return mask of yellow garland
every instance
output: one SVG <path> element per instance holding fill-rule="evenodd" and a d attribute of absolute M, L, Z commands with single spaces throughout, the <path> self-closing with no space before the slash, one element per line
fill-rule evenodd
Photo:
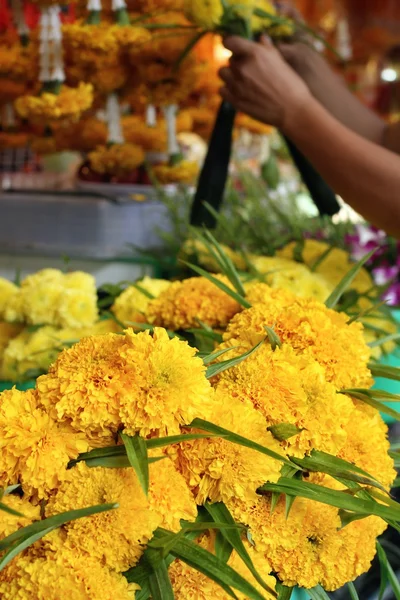
<path fill-rule="evenodd" d="M 163 165 L 157 165 L 153 167 L 153 172 L 156 178 L 160 183 L 165 184 L 175 183 L 194 184 L 199 172 L 199 164 L 185 160 L 181 160 L 178 164 L 171 166 L 167 164 Z"/>
<path fill-rule="evenodd" d="M 127 144 L 113 144 L 110 146 L 105 146 L 99 147 L 88 155 L 91 168 L 96 172 L 102 174 L 117 175 L 123 175 L 131 172 L 143 163 L 145 158 L 143 150 L 137 145 L 125 143 Z"/>
<path fill-rule="evenodd" d="M 58 95 L 45 92 L 38 96 L 24 96 L 16 100 L 15 104 L 15 108 L 20 117 L 33 123 L 42 125 L 57 122 L 69 123 L 78 121 L 83 113 L 89 110 L 93 102 L 93 88 L 91 84 L 80 83 L 77 88 L 71 88 L 63 85 Z"/>

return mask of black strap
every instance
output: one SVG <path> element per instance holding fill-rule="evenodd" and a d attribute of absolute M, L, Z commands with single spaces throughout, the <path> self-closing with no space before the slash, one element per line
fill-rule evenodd
<path fill-rule="evenodd" d="M 328 185 L 308 160 L 288 138 L 284 137 L 285 141 L 287 145 L 293 160 L 300 174 L 303 181 L 307 188 L 314 203 L 318 209 L 321 216 L 332 216 L 338 213 L 341 208 L 337 200 L 334 192 Z"/>
<path fill-rule="evenodd" d="M 208 228 L 215 228 L 216 224 L 216 220 L 204 205 L 205 202 L 209 204 L 218 212 L 221 206 L 228 176 L 232 145 L 233 130 L 236 111 L 231 104 L 223 101 L 219 109 L 204 164 L 200 176 L 196 193 L 194 199 L 191 212 L 190 222 L 192 226 L 204 226 Z"/>

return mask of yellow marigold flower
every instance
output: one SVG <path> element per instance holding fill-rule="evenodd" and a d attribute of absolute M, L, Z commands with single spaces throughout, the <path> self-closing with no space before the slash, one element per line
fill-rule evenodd
<path fill-rule="evenodd" d="M 6 495 L 2 497 L 2 503 L 8 507 L 22 514 L 22 517 L 15 516 L 2 511 L 0 513 L 0 540 L 6 537 L 21 528 L 30 525 L 33 521 L 40 520 L 40 507 L 32 504 L 24 498 L 21 498 L 15 495 Z"/>
<path fill-rule="evenodd" d="M 57 309 L 57 321 L 60 327 L 79 328 L 93 326 L 98 317 L 97 298 L 95 294 L 77 289 L 67 289 L 63 291 Z"/>
<path fill-rule="evenodd" d="M 285 344 L 279 349 L 273 351 L 266 341 L 262 347 L 245 361 L 219 375 L 217 388 L 227 396 L 238 398 L 245 403 L 250 402 L 265 417 L 267 427 L 288 423 L 296 426 L 299 430 L 299 434 L 282 443 L 282 447 L 291 455 L 303 456 L 314 448 L 336 454 L 346 441 L 344 426 L 353 414 L 353 406 L 349 398 L 337 394 L 334 386 L 326 382 L 324 369 L 314 360 L 309 357 L 297 355 L 289 345 Z M 233 339 L 219 347 L 239 346 L 236 350 L 223 356 L 223 359 L 230 358 L 243 352 L 244 348 L 240 348 L 240 341 Z"/>
<path fill-rule="evenodd" d="M 148 498 L 151 511 L 155 513 L 159 519 L 159 526 L 175 532 L 181 531 L 181 519 L 192 522 L 197 518 L 197 507 L 192 494 L 183 476 L 178 472 L 173 463 L 169 458 L 165 457 L 161 461 L 150 464 L 150 482 Z M 160 456 L 160 451 L 157 452 L 153 451 L 150 456 Z"/>
<path fill-rule="evenodd" d="M 132 26 L 128 25 L 124 26 L 115 25 L 113 28 L 113 32 L 117 40 L 121 47 L 125 49 L 129 49 L 131 47 L 138 47 L 142 48 L 148 41 L 152 39 L 151 33 L 146 29 L 142 27 Z M 164 17 L 165 20 L 165 14 Z"/>
<path fill-rule="evenodd" d="M 83 462 L 67 472 L 66 477 L 46 506 L 46 516 L 50 516 L 66 511 L 101 504 L 105 501 L 119 503 L 119 508 L 109 512 L 95 515 L 66 524 L 63 529 L 66 533 L 64 548 L 79 553 L 85 553 L 110 569 L 122 572 L 135 565 L 145 549 L 145 545 L 151 537 L 159 522 L 159 516 L 150 510 L 149 503 L 141 487 L 134 469 L 120 469 L 89 468 Z"/>
<path fill-rule="evenodd" d="M 314 358 L 324 367 L 327 381 L 333 383 L 337 389 L 362 388 L 368 387 L 373 383 L 367 364 L 370 358 L 370 351 L 364 339 L 362 325 L 356 322 L 348 325 L 348 317 L 344 314 L 328 309 L 324 305 L 313 300 L 298 298 L 293 303 L 282 308 L 275 304 L 259 304 L 235 316 L 229 324 L 224 339 L 227 341 L 232 339 L 241 340 L 251 345 L 265 337 L 264 325 L 274 327 L 281 341 L 290 344 L 297 353 Z"/>
<path fill-rule="evenodd" d="M 184 0 L 184 10 L 186 17 L 200 27 L 211 30 L 216 29 L 220 24 L 223 13 L 223 6 L 221 0 Z"/>
<path fill-rule="evenodd" d="M 79 135 L 75 140 L 77 149 L 85 152 L 89 152 L 99 146 L 104 146 L 107 142 L 107 127 L 106 123 L 93 117 L 88 117 L 88 118 L 81 120 L 78 125 L 79 129 Z"/>
<path fill-rule="evenodd" d="M 171 26 L 175 26 L 177 31 L 176 35 L 164 35 L 156 30 L 151 36 L 146 29 L 147 38 L 142 40 L 142 43 L 137 43 L 132 46 L 130 50 L 130 58 L 132 66 L 136 66 L 139 61 L 142 65 L 145 62 L 150 63 L 156 61 L 161 61 L 165 64 L 172 65 L 176 63 L 185 50 L 192 38 L 192 31 L 187 27 L 190 23 L 181 12 L 171 11 L 166 11 L 165 6 L 162 10 L 154 13 L 149 12 L 150 18 L 146 19 L 146 25 L 161 25 L 161 27 Z"/>
<path fill-rule="evenodd" d="M 65 292 L 62 283 L 51 283 L 44 281 L 34 287 L 25 288 L 21 288 L 21 294 L 23 301 L 23 312 L 26 322 L 32 325 L 52 324 L 57 322 L 58 318 L 57 314 L 59 309 L 60 302 Z"/>
<path fill-rule="evenodd" d="M 235 519 L 249 526 L 256 549 L 266 557 L 274 571 L 285 585 L 291 586 L 298 585 L 305 588 L 311 588 L 320 584 L 328 591 L 334 591 L 368 570 L 375 553 L 376 538 L 388 527 L 380 518 L 372 517 L 351 523 L 342 529 L 337 508 L 312 501 L 297 498 L 294 502 L 288 518 L 285 513 L 285 501 L 281 500 L 271 513 L 270 499 L 262 498 L 252 505 L 237 501 L 230 503 L 229 507 Z"/>
<path fill-rule="evenodd" d="M 39 96 L 24 96 L 16 100 L 15 104 L 15 108 L 20 117 L 33 123 L 41 125 L 61 121 L 66 123 L 78 121 L 83 113 L 90 109 L 93 102 L 93 90 L 92 85 L 81 82 L 77 88 L 71 88 L 64 85 L 58 95 L 50 93 L 43 93 Z"/>
<path fill-rule="evenodd" d="M 151 299 L 134 286 L 130 286 L 124 290 L 120 296 L 116 300 L 112 308 L 112 311 L 119 321 L 129 325 L 133 323 L 146 323 L 146 318 L 145 314 Z M 164 291 L 168 289 L 171 284 L 168 280 L 154 279 L 146 277 L 137 284 L 155 298 L 156 298 Z"/>
<path fill-rule="evenodd" d="M 388 429 L 377 410 L 366 405 L 359 401 L 355 400 L 354 413 L 345 426 L 345 430 L 347 435 L 347 440 L 340 452 L 339 456 L 363 469 L 372 475 L 388 489 L 390 489 L 396 476 L 393 464 L 393 460 L 388 453 L 390 446 L 388 439 Z"/>
<path fill-rule="evenodd" d="M 6 308 L 11 299 L 19 290 L 17 286 L 8 280 L 4 278 L 0 278 L 0 318 L 4 318 Z"/>
<path fill-rule="evenodd" d="M 228 3 L 232 6 L 237 6 L 237 13 L 245 18 L 250 20 L 252 29 L 254 31 L 258 31 L 267 28 L 271 25 L 271 19 L 267 17 L 259 17 L 253 14 L 255 9 L 260 9 L 272 16 L 276 15 L 276 10 L 272 2 L 268 0 L 228 0 Z"/>
<path fill-rule="evenodd" d="M 76 430 L 83 431 L 88 434 L 95 433 L 102 437 L 107 437 L 116 432 L 121 424 L 119 413 L 119 399 L 125 394 L 129 394 L 131 390 L 129 379 L 121 369 L 123 363 L 120 359 L 119 352 L 124 344 L 124 337 L 112 333 L 81 339 L 79 343 L 61 353 L 47 375 L 40 377 L 37 381 L 37 387 L 40 401 L 46 410 L 62 421 L 69 421 Z"/>
<path fill-rule="evenodd" d="M 0 364 L 2 360 L 3 362 L 4 353 L 10 342 L 15 338 L 16 338 L 21 331 L 22 327 L 21 325 L 13 324 L 5 322 L 0 322 Z M 6 378 L 3 372 L 0 368 L 1 377 Z"/>
<path fill-rule="evenodd" d="M 68 289 L 77 289 L 86 293 L 96 295 L 97 291 L 96 285 L 96 281 L 93 275 L 82 271 L 74 271 L 68 273 L 64 275 L 63 280 L 63 285 Z"/>
<path fill-rule="evenodd" d="M 67 473 L 66 468 L 70 459 L 76 458 L 79 453 L 87 450 L 88 446 L 83 437 L 71 432 L 67 425 L 58 425 L 44 410 L 38 408 L 36 397 L 33 391 L 21 392 L 14 389 L 2 393 L 0 407 L 0 485 L 4 487 L 20 481 L 27 492 L 41 498 L 45 497 L 51 490 L 57 488 Z"/>
<path fill-rule="evenodd" d="M 329 297 L 335 286 L 329 284 L 323 276 L 312 272 L 304 265 L 285 259 L 273 257 L 265 257 L 261 256 L 251 258 L 251 265 L 262 275 L 262 279 L 272 287 L 288 290 L 301 297 L 308 297 L 323 302 Z"/>
<path fill-rule="evenodd" d="M 267 304 L 271 309 L 271 305 L 275 305 L 281 309 L 282 308 L 291 304 L 295 301 L 295 294 L 287 289 L 274 288 L 265 283 L 261 283 L 249 282 L 251 283 L 245 284 L 246 298 L 252 305 L 263 304 Z"/>
<path fill-rule="evenodd" d="M 150 302 L 146 315 L 151 323 L 173 330 L 195 328 L 199 327 L 199 320 L 212 327 L 225 327 L 231 319 L 240 309 L 239 304 L 205 277 L 193 277 L 180 282 L 175 282 L 156 299 Z M 224 283 L 230 285 L 225 277 L 219 276 Z"/>
<path fill-rule="evenodd" d="M 159 121 L 156 127 L 148 127 L 143 118 L 136 115 L 129 115 L 121 118 L 121 123 L 125 140 L 130 143 L 136 144 L 148 152 L 165 152 L 167 145 L 167 133 L 164 122 L 161 126 Z"/>
<path fill-rule="evenodd" d="M 218 272 L 219 266 L 206 247 L 200 240 L 193 239 L 189 239 L 185 241 L 181 250 L 182 257 L 186 259 L 195 256 L 200 265 L 213 272 Z M 238 270 L 246 270 L 246 262 L 241 255 L 225 245 L 221 244 L 221 247 L 226 255 L 230 258 Z"/>
<path fill-rule="evenodd" d="M 157 180 L 163 184 L 180 183 L 187 184 L 194 183 L 199 173 L 199 167 L 198 163 L 185 160 L 181 160 L 178 164 L 174 165 L 163 164 L 154 166 L 152 170 Z"/>
<path fill-rule="evenodd" d="M 196 350 L 177 338 L 169 339 L 167 332 L 157 327 L 151 337 L 148 332 L 135 334 L 132 330 L 127 330 L 125 336 L 125 344 L 120 353 L 128 365 L 132 365 L 132 375 L 131 392 L 123 395 L 120 400 L 122 421 L 128 434 L 139 433 L 143 436 L 150 435 L 170 435 L 179 434 L 181 425 L 189 424 L 195 417 L 206 418 L 210 416 L 212 393 L 211 387 L 205 376 L 205 368 L 202 360 L 196 356 Z"/>
<path fill-rule="evenodd" d="M 351 269 L 354 265 L 348 252 L 338 248 L 333 248 L 323 261 L 317 267 L 314 271 L 324 277 L 331 286 L 336 287 L 343 278 Z M 329 248 L 329 244 L 315 240 L 305 240 L 301 253 L 302 259 L 307 266 L 311 267 L 316 263 Z M 351 287 L 361 293 L 370 289 L 373 285 L 373 281 L 370 275 L 366 269 L 362 269 L 353 281 Z M 296 243 L 294 242 L 277 252 L 278 256 L 291 259 L 296 259 Z"/>
<path fill-rule="evenodd" d="M 27 329 L 21 332 L 9 342 L 8 346 L 4 350 L 2 370 L 1 372 L 4 379 L 17 382 L 26 379 L 30 372 L 34 373 L 33 377 L 39 372 L 45 373 L 56 358 L 65 345 L 78 341 L 81 334 L 81 330 L 66 329 L 59 330 L 51 326 L 45 326 L 33 331 Z"/>
<path fill-rule="evenodd" d="M 31 551 L 25 554 L 19 554 L 0 574 L 0 595 L 3 600 L 17 600 L 15 598 L 57 600 L 64 599 L 81 600 L 133 600 L 137 588 L 136 584 L 129 584 L 124 576 L 109 569 L 91 556 L 87 555 L 83 558 L 73 550 L 63 549 L 57 552 L 49 552 L 43 556 L 36 557 Z"/>
<path fill-rule="evenodd" d="M 193 56 L 188 56 L 178 69 L 174 69 L 172 65 L 167 65 L 160 63 L 153 63 L 137 64 L 138 75 L 140 80 L 146 84 L 144 91 L 148 102 L 161 106 L 172 104 L 182 104 L 189 96 L 195 88 L 198 78 L 203 70 L 205 69 L 205 65 L 199 64 Z"/>
<path fill-rule="evenodd" d="M 0 77 L 6 77 L 18 81 L 27 81 L 28 79 L 32 80 L 35 78 L 37 71 L 37 53 L 31 48 L 27 49 L 20 44 L 9 46 L 0 45 Z"/>
<path fill-rule="evenodd" d="M 104 95 L 109 94 L 124 87 L 128 81 L 129 77 L 129 70 L 126 65 L 116 62 L 112 64 L 94 69 L 89 75 L 89 80 L 97 92 Z"/>
<path fill-rule="evenodd" d="M 230 596 L 217 584 L 206 576 L 198 571 L 188 566 L 180 560 L 175 560 L 169 568 L 169 575 L 176 600 L 187 600 L 190 598 L 196 598 L 196 600 L 229 600 Z M 276 579 L 270 575 L 271 571 L 270 565 L 263 555 L 258 552 L 246 539 L 244 544 L 253 564 L 260 575 L 271 589 L 275 589 L 276 583 Z M 227 565 L 231 567 L 254 586 L 261 593 L 263 597 L 269 600 L 272 598 L 254 579 L 241 558 L 233 551 Z M 214 554 L 215 536 L 211 534 L 200 537 L 198 541 L 199 546 Z M 247 596 L 235 590 L 235 592 L 239 600 L 247 600 Z"/>
<path fill-rule="evenodd" d="M 256 489 L 268 480 L 274 482 L 279 480 L 282 463 L 256 451 L 230 442 L 222 438 L 205 438 L 181 443 L 177 448 L 176 464 L 194 493 L 197 504 L 202 504 L 208 500 L 215 502 L 226 501 L 235 497 L 251 501 L 256 499 Z M 211 417 L 213 423 L 282 454 L 279 444 L 266 429 L 266 419 L 254 409 L 250 402 L 242 402 L 233 395 L 224 394 L 218 390 Z"/>
<path fill-rule="evenodd" d="M 105 23 L 95 24 L 97 25 L 85 24 L 81 22 L 75 22 L 62 25 L 63 41 L 66 48 L 66 52 L 88 50 L 98 53 L 111 54 L 117 52 L 118 48 L 117 38 L 115 34 L 116 28 Z"/>
<path fill-rule="evenodd" d="M 205 377 L 205 368 L 201 359 L 195 356 L 196 350 L 176 338 L 170 340 L 164 330 L 156 329 L 152 338 L 147 332 L 135 334 L 129 329 L 124 335 L 106 334 L 82 339 L 79 343 L 61 354 L 47 375 L 38 379 L 37 384 L 40 399 L 44 407 L 63 420 L 70 421 L 73 427 L 88 434 L 96 434 L 101 437 L 108 437 L 123 426 L 128 433 L 155 434 L 179 434 L 179 426 L 190 423 L 194 418 L 202 415 L 207 418 L 212 388 Z"/>
<path fill-rule="evenodd" d="M 122 175 L 131 172 L 144 162 L 144 153 L 141 148 L 133 144 L 113 144 L 110 146 L 99 147 L 88 155 L 91 167 L 94 171 L 101 174 Z"/>

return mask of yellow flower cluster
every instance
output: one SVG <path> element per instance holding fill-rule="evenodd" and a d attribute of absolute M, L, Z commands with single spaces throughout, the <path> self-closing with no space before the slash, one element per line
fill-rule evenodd
<path fill-rule="evenodd" d="M 313 240 L 306 240 L 301 248 L 293 242 L 279 251 L 275 257 L 249 255 L 245 261 L 240 254 L 225 246 L 222 248 L 240 271 L 250 271 L 252 280 L 244 285 L 251 303 L 262 302 L 264 293 L 270 294 L 270 290 L 257 284 L 262 282 L 273 288 L 284 290 L 303 298 L 312 298 L 323 304 L 354 265 L 348 252 L 339 248 L 331 247 L 326 243 Z M 374 285 L 371 276 L 363 267 L 356 276 L 351 285 L 351 289 L 359 296 L 351 308 L 352 316 L 363 311 L 368 311 L 378 299 L 365 297 L 367 291 L 370 297 Z M 365 340 L 369 343 L 379 338 L 396 332 L 396 324 L 383 315 L 377 315 L 376 311 L 360 319 L 365 326 L 363 333 Z M 182 248 L 184 257 L 194 257 L 203 266 L 212 271 L 218 271 L 218 266 L 203 243 L 189 239 Z M 394 345 L 391 341 L 384 345 L 384 351 L 389 352 L 393 351 Z M 382 348 L 376 347 L 373 351 L 374 358 L 379 358 L 382 352 Z"/>
<path fill-rule="evenodd" d="M 30 48 L 29 50 L 19 45 L 7 46 L 0 45 L 0 77 L 6 77 L 16 81 L 28 81 L 34 79 L 37 71 L 37 54 Z"/>
<path fill-rule="evenodd" d="M 146 310 L 146 316 L 149 322 L 176 331 L 182 329 L 198 328 L 200 322 L 212 327 L 220 328 L 226 326 L 232 318 L 240 309 L 239 304 L 207 279 L 198 277 L 174 282 L 154 300 L 150 302 Z M 226 278 L 220 277 L 220 281 L 226 285 L 230 285 Z"/>
<path fill-rule="evenodd" d="M 119 329 L 113 320 L 98 321 L 97 292 L 94 278 L 89 273 L 79 272 L 64 273 L 55 269 L 45 269 L 23 279 L 19 287 L 5 279 L 0 278 L 0 379 L 8 381 L 20 381 L 47 371 L 50 365 L 63 348 L 76 342 L 82 337 Z"/>
<path fill-rule="evenodd" d="M 91 84 L 81 83 L 77 88 L 71 88 L 67 86 L 63 86 L 59 94 L 49 93 L 45 92 L 38 96 L 23 96 L 17 99 L 15 103 L 16 110 L 20 117 L 34 124 L 44 125 L 56 122 L 62 122 L 66 124 L 75 122 L 79 120 L 83 114 L 91 108 L 93 101 L 93 88 Z"/>
<path fill-rule="evenodd" d="M 26 277 L 19 287 L 5 280 L 0 280 L 0 294 L 2 298 L 2 304 L 0 304 L 0 317 L 9 322 L 26 323 L 30 325 L 52 325 L 58 327 L 81 328 L 93 326 L 98 317 L 97 304 L 97 294 L 95 280 L 90 274 L 78 271 L 65 274 L 56 269 L 45 269 Z M 6 290 L 7 294 L 5 301 L 2 288 Z"/>
<path fill-rule="evenodd" d="M 378 517 L 369 517 L 341 528 L 339 508 L 297 497 L 288 516 L 283 498 L 271 511 L 272 495 L 259 489 L 266 483 L 278 483 L 284 459 L 309 456 L 313 450 L 325 451 L 364 469 L 389 489 L 396 475 L 388 449 L 387 430 L 377 410 L 339 392 L 345 387 L 367 387 L 373 383 L 367 366 L 370 355 L 359 324 L 313 300 L 259 282 L 250 286 L 246 297 L 253 307 L 244 309 L 222 289 L 203 277 L 171 282 L 146 278 L 123 292 L 112 308 L 120 320 L 144 319 L 153 324 L 152 332 L 127 331 L 86 337 L 60 354 L 47 374 L 38 378 L 35 389 L 27 392 L 7 391 L 0 395 L 0 487 L 20 483 L 24 497 L 5 499 L 25 516 L 14 519 L 15 529 L 42 518 L 107 502 L 118 504 L 114 510 L 71 521 L 21 553 L 0 574 L 0 596 L 10 600 L 32 589 L 38 598 L 57 600 L 62 594 L 81 600 L 132 600 L 137 587 L 128 584 L 122 573 L 138 564 L 157 527 L 180 533 L 183 521 L 194 522 L 202 504 L 224 502 L 236 521 L 249 529 L 243 541 L 259 574 L 273 590 L 277 582 L 309 588 L 322 584 L 327 591 L 335 590 L 367 570 L 375 552 L 375 541 L 387 525 Z M 94 466 L 75 460 L 82 451 L 121 446 L 120 433 L 155 441 L 158 437 L 181 435 L 172 445 L 149 450 L 149 490 L 146 496 L 134 468 Z M 174 560 L 167 571 L 177 599 L 228 600 L 227 591 L 180 560 Z M 185 329 L 201 328 L 214 337 L 213 326 L 224 336 L 211 363 L 222 370 L 211 378 L 198 350 L 160 326 L 185 334 Z M 247 445 L 235 444 L 228 436 L 210 436 L 190 426 L 195 418 L 206 420 L 247 440 Z M 269 599 L 237 554 L 232 551 L 227 563 Z M 303 478 L 336 491 L 344 486 L 325 473 L 307 473 Z M 214 553 L 217 543 L 215 534 L 208 531 L 198 535 L 196 542 L 202 550 Z M 0 512 L 0 538 L 10 533 L 10 514 L 3 521 Z M 278 426 L 291 426 L 291 437 L 276 435 Z M 275 346 L 267 335 L 273 328 L 279 341 Z M 263 341 L 244 361 L 238 357 Z M 220 284 L 231 287 L 227 278 L 217 275 Z M 229 369 L 218 363 L 235 358 Z M 255 450 L 255 444 L 269 449 L 269 454 Z"/>
<path fill-rule="evenodd" d="M 190 184 L 194 184 L 199 173 L 199 167 L 198 163 L 186 160 L 182 160 L 174 165 L 163 164 L 154 166 L 153 170 L 155 178 L 162 184 L 170 184 L 175 183 Z"/>
<path fill-rule="evenodd" d="M 233 14 L 245 19 L 250 23 L 252 31 L 257 32 L 263 29 L 271 28 L 271 33 L 282 35 L 290 35 L 293 30 L 290 24 L 281 25 L 277 28 L 271 27 L 274 24 L 272 18 L 277 14 L 273 3 L 268 0 L 228 0 L 226 3 L 228 9 L 224 9 L 223 3 L 218 0 L 185 0 L 184 5 L 184 10 L 188 19 L 200 27 L 209 30 L 216 30 L 227 25 L 223 20 L 228 10 L 234 10 Z M 254 13 L 256 9 L 264 12 L 267 16 L 259 16 Z"/>
<path fill-rule="evenodd" d="M 123 323 L 127 326 L 133 326 L 133 323 L 146 323 L 147 319 L 146 312 L 151 301 L 159 296 L 163 292 L 168 289 L 171 284 L 168 280 L 160 280 L 146 277 L 136 285 L 127 287 L 116 300 L 112 308 L 112 310 L 119 322 Z"/>
<path fill-rule="evenodd" d="M 102 146 L 91 152 L 88 156 L 91 168 L 96 172 L 100 174 L 106 174 L 120 176 L 132 172 L 144 162 L 145 156 L 143 150 L 137 145 L 125 143 L 127 144 L 113 144 L 109 146 Z"/>
<path fill-rule="evenodd" d="M 156 126 L 152 127 L 145 125 L 144 117 L 136 115 L 130 115 L 122 118 L 121 123 L 124 137 L 127 142 L 140 146 L 145 152 L 166 152 L 167 146 L 167 129 L 165 119 L 158 119 Z M 178 113 L 176 123 L 177 133 L 191 131 L 193 126 L 193 120 L 189 110 L 183 110 Z"/>

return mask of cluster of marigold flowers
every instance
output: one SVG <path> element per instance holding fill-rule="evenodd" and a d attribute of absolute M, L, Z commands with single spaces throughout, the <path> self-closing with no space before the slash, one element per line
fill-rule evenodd
<path fill-rule="evenodd" d="M 65 345 L 70 345 L 86 335 L 115 330 L 115 323 L 99 319 L 95 278 L 88 273 L 80 272 L 63 273 L 55 269 L 45 269 L 23 279 L 19 285 L 0 277 L 0 379 L 7 381 L 22 381 L 28 377 L 29 373 L 46 372 L 51 364 Z"/>
<path fill-rule="evenodd" d="M 195 277 L 179 281 L 145 279 L 127 290 L 114 302 L 114 315 L 128 327 L 127 331 L 87 337 L 61 353 L 48 372 L 37 380 L 35 389 L 27 392 L 7 391 L 0 396 L 0 487 L 21 483 L 23 496 L 9 495 L 2 500 L 23 514 L 26 519 L 0 514 L 0 538 L 27 523 L 69 510 L 100 504 L 105 501 L 119 503 L 118 509 L 68 523 L 16 557 L 0 574 L 0 594 L 5 600 L 30 594 L 52 600 L 73 594 L 79 600 L 134 599 L 136 587 L 128 583 L 122 574 L 137 564 L 158 526 L 178 533 L 182 520 L 194 522 L 198 508 L 206 502 L 224 502 L 237 522 L 249 528 L 244 543 L 258 572 L 273 589 L 277 582 L 311 588 L 320 583 L 326 590 L 335 590 L 367 570 L 375 553 L 375 540 L 387 525 L 376 516 L 354 521 L 342 528 L 338 508 L 297 497 L 287 517 L 284 498 L 271 510 L 271 496 L 256 493 L 263 484 L 280 480 L 282 462 L 219 436 L 190 439 L 150 453 L 151 457 L 163 459 L 150 464 L 150 490 L 146 497 L 133 468 L 89 468 L 83 461 L 67 470 L 68 462 L 87 450 L 120 444 L 119 432 L 153 438 L 194 432 L 187 427 L 195 418 L 204 419 L 270 449 L 283 457 L 304 457 L 314 449 L 330 453 L 364 469 L 389 489 L 396 475 L 388 452 L 387 429 L 377 411 L 340 390 L 369 387 L 374 383 L 368 368 L 370 353 L 361 324 L 309 297 L 298 297 L 292 291 L 257 281 L 245 283 L 247 309 L 207 278 Z M 226 591 L 178 559 L 168 567 L 175 598 L 228 599 Z M 218 361 L 238 356 L 260 344 L 247 359 L 208 380 L 203 359 L 181 336 L 206 327 L 215 332 L 215 351 L 228 350 Z M 310 473 L 308 480 L 331 489 L 343 489 L 341 483 L 322 473 Z M 297 433 L 283 442 L 273 437 L 273 427 L 284 424 L 293 426 Z M 228 563 L 255 585 L 259 586 L 234 551 Z M 214 534 L 204 532 L 196 541 L 201 547 L 214 553 Z M 270 344 L 265 330 L 273 328 L 280 344 Z M 154 325 L 153 332 L 139 330 L 143 323 Z M 221 283 L 231 286 L 223 275 L 217 275 Z"/>

